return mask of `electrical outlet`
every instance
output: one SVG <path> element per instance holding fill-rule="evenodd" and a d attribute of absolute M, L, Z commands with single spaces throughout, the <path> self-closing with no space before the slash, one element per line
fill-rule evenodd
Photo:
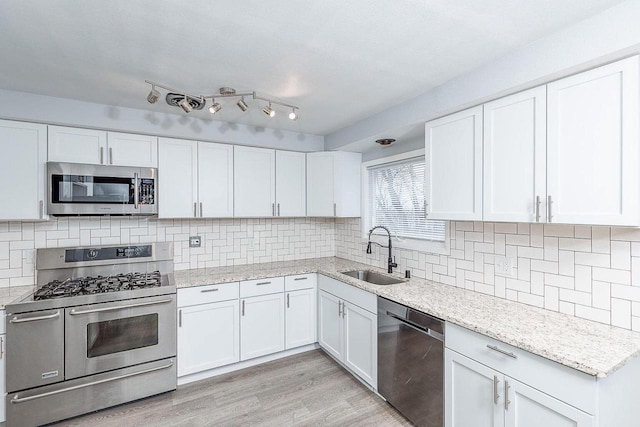
<path fill-rule="evenodd" d="M 201 247 L 201 236 L 190 236 L 189 239 L 189 247 L 192 248 L 197 248 Z"/>
<path fill-rule="evenodd" d="M 515 259 L 511 257 L 508 257 L 496 255 L 494 259 L 495 259 L 495 275 L 500 276 L 509 277 L 513 277 L 513 268 L 515 263 Z"/>

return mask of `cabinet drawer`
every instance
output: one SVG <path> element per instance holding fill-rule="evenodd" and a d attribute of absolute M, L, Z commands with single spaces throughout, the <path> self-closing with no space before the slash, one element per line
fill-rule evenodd
<path fill-rule="evenodd" d="M 594 414 L 596 407 L 596 378 L 526 351 L 456 325 L 447 321 L 445 332 L 445 343 L 446 347 L 543 392 L 590 414 Z"/>
<path fill-rule="evenodd" d="M 242 298 L 284 292 L 284 277 L 277 277 L 273 278 L 268 278 L 244 281 L 240 282 L 240 297 Z"/>
<path fill-rule="evenodd" d="M 222 284 L 198 286 L 188 288 L 178 289 L 177 294 L 177 303 L 178 307 L 182 307 L 230 300 L 239 298 L 239 283 L 236 282 Z"/>
<path fill-rule="evenodd" d="M 317 278 L 317 274 L 313 273 L 309 274 L 305 274 L 289 276 L 285 276 L 285 290 L 286 292 L 312 288 L 316 287 Z"/>
<path fill-rule="evenodd" d="M 360 307 L 374 314 L 377 314 L 377 299 L 376 295 L 363 290 L 340 281 L 323 275 L 318 275 L 318 283 L 319 289 L 323 290 L 337 297 Z"/>

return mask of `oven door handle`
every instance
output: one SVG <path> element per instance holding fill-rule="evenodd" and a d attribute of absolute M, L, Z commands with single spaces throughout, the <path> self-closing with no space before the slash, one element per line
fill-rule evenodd
<path fill-rule="evenodd" d="M 59 310 L 55 313 L 50 315 L 46 315 L 35 317 L 22 318 L 14 317 L 9 320 L 9 322 L 13 324 L 18 323 L 22 323 L 36 321 L 53 319 L 58 317 L 60 316 L 60 312 Z"/>
<path fill-rule="evenodd" d="M 22 398 L 17 393 L 9 402 L 13 404 L 21 403 L 58 394 L 67 392 L 92 386 L 105 383 L 123 379 L 135 376 L 149 373 L 170 368 L 175 364 L 172 360 L 168 364 L 140 371 L 119 375 L 115 377 L 94 381 L 87 383 L 56 390 Z"/>
<path fill-rule="evenodd" d="M 173 302 L 173 299 L 169 298 L 169 299 L 160 300 L 137 303 L 120 306 L 116 306 L 100 308 L 84 310 L 76 310 L 74 309 L 69 312 L 70 315 L 79 315 L 95 313 L 113 311 L 125 309 L 134 308 L 153 305 L 163 304 Z"/>

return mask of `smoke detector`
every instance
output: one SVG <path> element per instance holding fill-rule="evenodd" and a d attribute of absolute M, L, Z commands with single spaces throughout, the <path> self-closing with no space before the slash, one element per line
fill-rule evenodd
<path fill-rule="evenodd" d="M 379 139 L 375 141 L 378 144 L 384 147 L 392 145 L 396 140 L 397 139 L 389 138 L 382 138 L 384 139 Z"/>

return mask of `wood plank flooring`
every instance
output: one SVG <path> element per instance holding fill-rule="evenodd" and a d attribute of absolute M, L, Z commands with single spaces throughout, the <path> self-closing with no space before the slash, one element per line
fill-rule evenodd
<path fill-rule="evenodd" d="M 122 427 L 147 426 L 328 426 L 411 426 L 410 422 L 384 401 L 365 387 L 319 349 L 179 387 L 177 391 L 145 399 L 64 421 L 55 425 L 62 426 Z"/>

